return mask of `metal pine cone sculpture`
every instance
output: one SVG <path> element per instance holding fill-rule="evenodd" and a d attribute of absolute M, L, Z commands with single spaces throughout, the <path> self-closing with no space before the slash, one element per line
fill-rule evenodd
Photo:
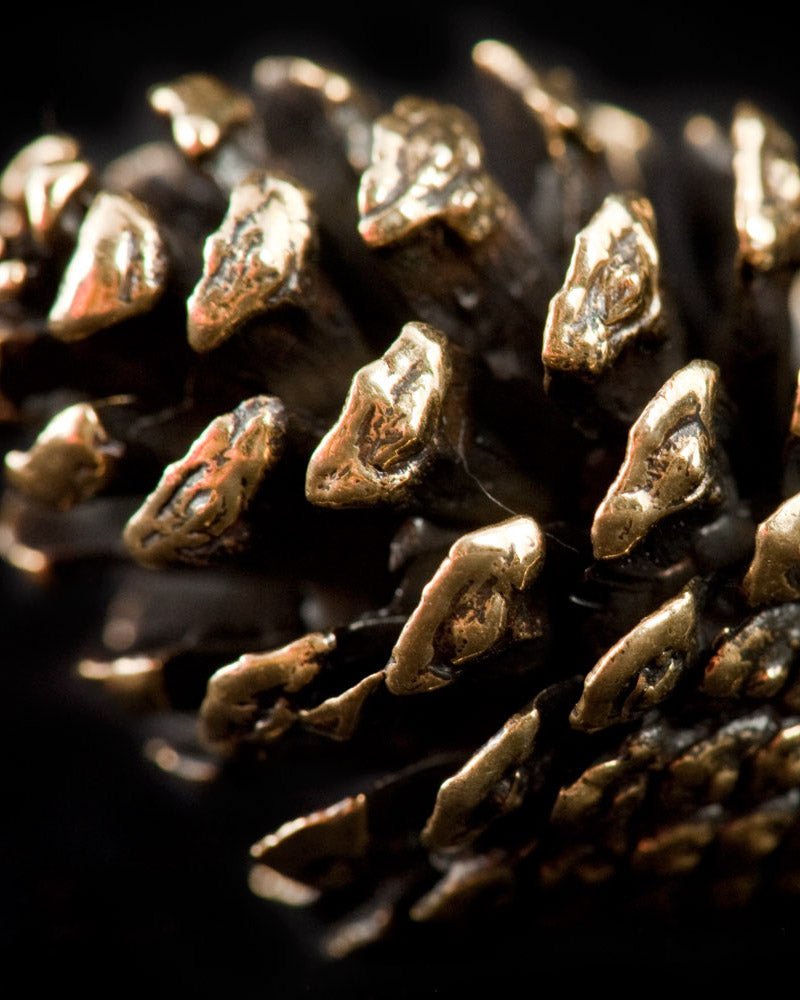
<path fill-rule="evenodd" d="M 800 403 L 793 412 L 789 328 L 799 323 L 796 270 L 800 264 L 800 181 L 794 141 L 752 104 L 736 107 L 730 137 L 706 118 L 689 121 L 678 152 L 635 115 L 563 92 L 502 43 L 483 41 L 472 53 L 488 110 L 484 135 L 466 111 L 415 96 L 385 108 L 347 79 L 302 59 L 262 59 L 248 96 L 207 75 L 187 76 L 151 90 L 151 107 L 169 118 L 171 135 L 92 168 L 71 136 L 44 136 L 20 151 L 0 176 L 0 409 L 19 446 L 7 452 L 0 529 L 2 558 L 43 585 L 71 562 L 112 579 L 115 591 L 95 643 L 77 670 L 151 719 L 147 755 L 186 781 L 217 781 L 242 764 L 259 796 L 258 771 L 270 760 L 329 758 L 342 766 L 337 787 L 314 787 L 310 812 L 271 829 L 252 828 L 250 887 L 259 897 L 320 910 L 325 952 L 339 957 L 410 923 L 468 919 L 472 910 L 514 899 L 543 914 L 612 889 L 621 898 L 666 907 L 688 899 L 715 906 L 800 890 Z M 659 243 L 659 206 L 651 179 L 670 169 L 687 185 L 686 203 L 716 191 L 692 222 L 717 258 L 697 262 L 706 309 L 700 324 L 686 304 L 688 277 Z M 523 175 L 494 152 L 526 136 L 537 168 Z M 530 197 L 517 205 L 502 186 L 509 179 Z"/>

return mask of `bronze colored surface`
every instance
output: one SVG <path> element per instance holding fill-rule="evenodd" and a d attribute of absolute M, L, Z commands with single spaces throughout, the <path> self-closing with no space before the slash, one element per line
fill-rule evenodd
<path fill-rule="evenodd" d="M 517 51 L 507 44 L 492 39 L 479 42 L 473 49 L 472 60 L 477 69 L 494 78 L 510 90 L 519 94 L 526 107 L 539 122 L 544 132 L 549 155 L 557 160 L 564 154 L 564 136 L 573 133 L 583 144 L 591 141 L 585 133 L 582 118 L 574 101 L 545 87 L 538 74 L 522 59 Z"/>
<path fill-rule="evenodd" d="M 626 554 L 662 519 L 696 503 L 717 503 L 722 500 L 721 489 L 716 478 L 713 452 L 715 447 L 714 410 L 719 380 L 719 370 L 715 364 L 705 361 L 693 361 L 672 376 L 647 405 L 630 430 L 625 458 L 618 474 L 596 512 L 591 531 L 594 555 L 598 559 L 617 558 Z"/>
<path fill-rule="evenodd" d="M 794 437 L 800 437 L 800 371 L 798 371 L 797 387 L 795 391 L 795 395 L 790 423 L 789 433 Z M 800 282 L 797 275 L 792 283 L 792 290 L 797 289 L 797 300 L 800 304 Z M 800 319 L 800 307 L 797 312 Z"/>
<path fill-rule="evenodd" d="M 624 347 L 644 331 L 652 330 L 661 317 L 660 262 L 655 239 L 655 221 L 652 206 L 646 198 L 612 194 L 607 197 L 588 225 L 576 236 L 574 250 L 563 287 L 551 301 L 545 329 L 542 359 L 547 367 L 585 377 L 596 377 L 615 360 Z"/>
<path fill-rule="evenodd" d="M 670 777 L 663 791 L 666 802 L 690 801 L 700 805 L 722 801 L 728 798 L 736 787 L 743 763 L 774 736 L 777 728 L 774 720 L 769 714 L 753 713 L 722 726 L 707 738 L 701 740 L 676 757 L 669 766 L 668 772 Z"/>
<path fill-rule="evenodd" d="M 313 680 L 336 645 L 335 639 L 331 634 L 311 633 L 281 648 L 262 653 L 246 653 L 235 662 L 216 671 L 209 680 L 206 695 L 200 709 L 201 730 L 206 741 L 220 752 L 232 752 L 243 738 L 266 742 L 276 739 L 298 718 L 281 694 L 294 694 Z M 274 694 L 274 704 L 269 708 L 263 703 L 266 694 Z"/>
<path fill-rule="evenodd" d="M 715 839 L 719 818 L 716 814 L 708 814 L 702 812 L 692 819 L 665 827 L 652 835 L 642 838 L 636 846 L 632 855 L 631 862 L 634 869 L 663 876 L 678 875 L 691 871 L 699 865 L 706 850 Z"/>
<path fill-rule="evenodd" d="M 76 160 L 80 152 L 78 142 L 68 135 L 43 135 L 26 146 L 15 155 L 0 175 L 0 196 L 16 204 L 22 204 L 25 194 L 25 186 L 32 169 L 39 165 L 70 162 Z"/>
<path fill-rule="evenodd" d="M 636 717 L 668 698 L 684 673 L 697 656 L 698 618 L 697 590 L 693 584 L 688 584 L 680 593 L 644 619 L 605 654 L 587 675 L 581 697 L 570 716 L 571 726 L 586 732 L 594 732 Z"/>
<path fill-rule="evenodd" d="M 793 788 L 800 787 L 800 722 L 790 719 L 785 722 L 783 726 L 771 740 L 756 753 L 753 764 L 753 773 L 759 785 L 771 787 L 781 791 Z"/>
<path fill-rule="evenodd" d="M 216 348 L 250 318 L 277 305 L 299 300 L 304 268 L 314 240 L 314 224 L 308 192 L 287 179 L 263 172 L 255 172 L 233 189 L 227 213 L 218 231 L 209 236 L 205 243 L 203 274 L 187 303 L 189 343 L 200 352 Z"/>
<path fill-rule="evenodd" d="M 25 184 L 25 204 L 31 231 L 38 240 L 46 240 L 58 222 L 64 209 L 76 193 L 84 187 L 92 174 L 91 167 L 84 160 L 51 164 L 40 164 L 32 168 L 28 174 Z"/>
<path fill-rule="evenodd" d="M 347 740 L 351 738 L 357 727 L 364 704 L 368 697 L 382 685 L 385 673 L 381 670 L 366 677 L 340 695 L 328 698 L 313 708 L 299 710 L 298 719 L 305 728 L 337 740 Z"/>
<path fill-rule="evenodd" d="M 267 57 L 260 60 L 254 65 L 252 75 L 254 86 L 269 93 L 288 85 L 303 89 L 317 96 L 334 128 L 344 139 L 344 146 L 348 160 L 353 170 L 360 173 L 369 165 L 372 124 L 374 116 L 372 100 L 344 76 L 329 70 L 305 58 L 291 57 Z"/>
<path fill-rule="evenodd" d="M 732 139 L 734 147 L 733 166 L 736 185 L 734 207 L 740 254 L 750 265 L 761 270 L 768 270 L 797 256 L 800 233 L 800 172 L 797 161 L 797 148 L 792 138 L 769 117 L 749 103 L 742 103 L 736 108 L 732 128 Z"/>
<path fill-rule="evenodd" d="M 64 273 L 56 298 L 49 315 L 49 328 L 54 335 L 63 341 L 75 341 L 151 308 L 164 290 L 167 272 L 166 251 L 157 228 L 146 206 L 129 195 L 117 195 L 101 192 L 93 201 L 79 231 L 77 245 Z"/>
<path fill-rule="evenodd" d="M 589 145 L 593 148 L 603 148 L 610 172 L 619 190 L 641 189 L 644 181 L 639 159 L 653 140 L 653 134 L 649 125 L 641 118 L 624 109 L 608 104 L 597 104 L 590 106 L 585 116 L 585 124 Z"/>
<path fill-rule="evenodd" d="M 369 246 L 380 247 L 402 240 L 419 228 L 435 220 L 443 221 L 469 243 L 479 243 L 489 235 L 508 210 L 507 198 L 483 168 L 483 148 L 476 125 L 470 116 L 456 107 L 407 96 L 396 103 L 391 113 L 378 117 L 373 126 L 371 164 L 363 174 L 358 194 L 359 231 Z"/>
<path fill-rule="evenodd" d="M 266 864 L 254 864 L 248 875 L 248 887 L 253 893 L 261 898 L 294 907 L 302 907 L 311 905 L 317 902 L 321 895 L 320 891 L 299 881 L 290 878 L 280 873 Z"/>
<path fill-rule="evenodd" d="M 93 659 L 83 659 L 78 665 L 78 673 L 83 678 L 101 685 L 110 692 L 138 709 L 145 708 L 152 710 L 167 709 L 169 705 L 163 682 L 163 673 L 164 661 L 161 656 L 141 655 L 123 656 L 111 661 L 100 661 Z"/>
<path fill-rule="evenodd" d="M 796 494 L 778 507 L 757 529 L 754 556 L 743 582 L 743 591 L 752 606 L 781 601 L 792 601 L 800 598 L 800 494 Z"/>
<path fill-rule="evenodd" d="M 328 867 L 318 879 L 322 887 L 347 881 L 347 860 L 362 858 L 369 846 L 368 812 L 366 795 L 360 794 L 342 800 L 327 808 L 285 823 L 274 832 L 266 836 L 251 847 L 251 856 L 267 864 L 284 875 L 302 882 L 307 868 L 319 871 L 322 862 L 329 862 Z"/>
<path fill-rule="evenodd" d="M 769 698 L 778 692 L 785 684 L 795 663 L 800 659 L 800 604 L 788 603 L 764 610 L 748 620 L 737 630 L 726 630 L 723 634 L 724 638 L 706 666 L 702 690 L 713 697 L 738 697 Z"/>
<path fill-rule="evenodd" d="M 800 817 L 800 793 L 795 789 L 787 795 L 765 801 L 749 812 L 735 818 L 721 827 L 718 834 L 720 846 L 725 850 L 747 858 L 760 859 L 774 852 L 780 845 L 785 835 Z"/>
<path fill-rule="evenodd" d="M 535 521 L 527 517 L 516 517 L 465 535 L 453 544 L 448 555 L 424 589 L 419 603 L 402 630 L 387 666 L 386 683 L 392 694 L 409 694 L 431 691 L 451 683 L 453 668 L 496 650 L 507 640 L 533 637 L 531 621 L 518 621 L 512 612 L 516 595 L 527 588 L 538 576 L 544 561 L 544 537 Z"/>
<path fill-rule="evenodd" d="M 283 405 L 275 397 L 259 396 L 243 402 L 232 412 L 216 418 L 193 444 L 186 456 L 166 468 L 158 485 L 129 521 L 123 536 L 128 552 L 144 565 L 158 566 L 173 562 L 203 563 L 214 554 L 234 551 L 240 546 L 239 521 L 267 471 L 275 465 L 283 449 L 286 421 Z"/>
<path fill-rule="evenodd" d="M 477 835 L 481 829 L 472 824 L 473 812 L 490 797 L 504 777 L 514 772 L 532 753 L 540 722 L 539 712 L 536 708 L 530 707 L 511 717 L 495 735 L 475 753 L 459 771 L 443 783 L 438 792 L 433 810 L 421 834 L 422 843 L 430 850 L 438 850 L 455 846 Z M 501 810 L 518 804 L 510 792 L 505 802 L 497 802 Z"/>
<path fill-rule="evenodd" d="M 151 106 L 159 113 L 170 116 L 174 142 L 189 157 L 196 158 L 216 148 L 233 127 L 250 121 L 254 114 L 253 103 L 247 95 L 209 74 L 187 74 L 168 84 L 162 84 L 151 89 L 148 96 Z"/>
<path fill-rule="evenodd" d="M 110 439 L 94 407 L 87 403 L 78 403 L 60 412 L 50 421 L 27 452 L 11 451 L 5 455 L 6 479 L 26 495 L 52 507 L 67 509 L 97 494 L 107 485 L 124 450 L 124 445 Z"/>
<path fill-rule="evenodd" d="M 314 504 L 331 507 L 365 506 L 383 502 L 401 503 L 409 498 L 431 460 L 439 451 L 445 440 L 444 416 L 452 369 L 447 338 L 433 327 L 422 323 L 407 323 L 396 340 L 381 358 L 359 370 L 355 375 L 339 420 L 325 436 L 311 457 L 306 477 L 306 497 Z"/>
<path fill-rule="evenodd" d="M 24 261 L 12 258 L 0 261 L 0 303 L 16 298 L 22 291 L 28 278 L 29 270 L 27 265 Z"/>
<path fill-rule="evenodd" d="M 457 860 L 453 863 L 441 880 L 411 906 L 409 915 L 413 921 L 446 920 L 459 919 L 473 906 L 479 903 L 483 909 L 498 897 L 510 895 L 514 888 L 514 872 L 511 865 L 503 864 L 502 857 L 480 855 Z"/>

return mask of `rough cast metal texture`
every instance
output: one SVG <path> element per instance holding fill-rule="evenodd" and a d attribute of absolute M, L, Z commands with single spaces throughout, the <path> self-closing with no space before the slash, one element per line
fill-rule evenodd
<path fill-rule="evenodd" d="M 394 648 L 386 673 L 386 685 L 393 694 L 412 694 L 435 690 L 448 684 L 464 664 L 498 649 L 504 642 L 536 637 L 536 626 L 529 616 L 514 607 L 518 597 L 536 578 L 544 562 L 545 546 L 541 530 L 532 518 L 516 517 L 461 537 L 451 548 L 446 558 L 424 589 L 419 604 L 408 620 Z"/>
<path fill-rule="evenodd" d="M 693 504 L 720 502 L 721 494 L 716 475 L 714 452 L 716 441 L 714 408 L 718 384 L 718 369 L 712 362 L 694 361 L 670 378 L 644 410 L 630 431 L 625 459 L 616 478 L 597 510 L 592 527 L 592 542 L 596 559 L 610 559 L 625 555 L 661 520 Z"/>
<path fill-rule="evenodd" d="M 151 308 L 164 289 L 167 269 L 167 256 L 161 237 L 148 209 L 131 196 L 100 193 L 93 202 L 81 226 L 75 251 L 66 270 L 49 315 L 49 329 L 58 338 L 67 341 L 77 340 Z"/>
<path fill-rule="evenodd" d="M 81 403 L 67 408 L 56 415 L 39 435 L 28 452 L 10 451 L 5 456 L 6 477 L 18 490 L 50 506 L 67 509 L 101 491 L 110 481 L 116 464 L 124 449 L 123 444 L 110 439 L 96 411 L 90 404 Z"/>
<path fill-rule="evenodd" d="M 186 456 L 166 468 L 157 487 L 126 525 L 124 536 L 126 547 L 133 557 L 143 564 L 156 566 L 174 561 L 203 562 L 217 553 L 236 549 L 242 541 L 239 533 L 240 519 L 265 475 L 281 456 L 285 428 L 285 410 L 278 399 L 261 396 L 242 402 L 233 412 L 215 419 L 192 446 Z"/>
<path fill-rule="evenodd" d="M 408 925 L 481 913 L 502 902 L 522 902 L 527 919 L 574 912 L 606 886 L 637 907 L 644 896 L 660 910 L 701 900 L 730 905 L 800 891 L 800 618 L 797 414 L 776 401 L 796 376 L 788 360 L 788 332 L 798 325 L 798 174 L 794 141 L 760 109 L 739 106 L 731 134 L 703 115 L 688 121 L 680 155 L 667 154 L 648 124 L 622 109 L 583 101 L 570 73 L 538 73 L 508 45 L 486 40 L 472 51 L 488 110 L 486 148 L 467 112 L 423 98 L 402 98 L 390 112 L 343 76 L 303 59 L 268 57 L 254 67 L 252 97 L 200 74 L 152 90 L 151 105 L 171 118 L 174 141 L 142 145 L 96 173 L 71 137 L 46 135 L 21 151 L 0 175 L 0 413 L 18 437 L 5 459 L 7 489 L 0 505 L 0 556 L 37 585 L 69 563 L 71 584 L 87 567 L 113 591 L 96 649 L 79 660 L 78 675 L 142 715 L 145 758 L 177 780 L 221 783 L 248 796 L 246 842 L 273 827 L 252 849 L 251 890 L 266 900 L 313 908 L 329 926 L 320 948 L 338 958 Z M 747 486 L 754 416 L 774 402 L 787 444 L 762 481 Z M 687 337 L 664 319 L 652 194 L 664 234 L 680 230 L 696 258 L 684 272 L 666 238 L 662 267 Z M 290 806 L 271 797 L 299 774 L 307 785 Z M 683 197 L 659 203 L 654 174 L 674 180 Z M 516 205 L 486 170 L 497 169 Z"/>
<path fill-rule="evenodd" d="M 756 537 L 755 555 L 742 585 L 751 604 L 756 605 L 778 601 L 791 601 L 800 597 L 800 580 L 797 575 L 800 564 L 800 493 L 781 504 L 778 509 L 759 525 Z"/>
<path fill-rule="evenodd" d="M 371 163 L 362 176 L 358 199 L 360 215 L 359 232 L 369 245 L 379 247 L 401 240 L 417 229 L 435 220 L 444 222 L 470 243 L 479 243 L 490 234 L 506 211 L 506 198 L 483 168 L 483 149 L 476 125 L 469 116 L 458 108 L 416 98 L 405 98 L 396 103 L 392 112 L 378 119 L 373 126 Z"/>
<path fill-rule="evenodd" d="M 563 288 L 552 300 L 544 334 L 543 363 L 550 368 L 585 377 L 596 377 L 614 360 L 629 342 L 643 332 L 653 329 L 660 319 L 659 258 L 655 240 L 655 221 L 652 207 L 645 197 L 608 196 L 590 224 L 576 236 L 574 251 Z"/>
<path fill-rule="evenodd" d="M 592 732 L 643 714 L 669 696 L 697 655 L 698 606 L 695 588 L 689 585 L 678 595 L 642 621 L 601 658 L 586 677 L 582 696 L 570 715 L 571 724 L 577 729 Z"/>
<path fill-rule="evenodd" d="M 217 347 L 249 319 L 279 304 L 298 300 L 305 263 L 313 242 L 313 222 L 308 193 L 287 179 L 264 173 L 252 175 L 232 190 L 228 211 L 219 230 L 205 242 L 203 275 L 188 300 L 188 335 L 191 346 L 198 351 L 207 351 Z"/>
<path fill-rule="evenodd" d="M 333 507 L 348 507 L 401 501 L 413 494 L 426 468 L 446 441 L 442 424 L 452 371 L 448 339 L 433 327 L 420 323 L 408 323 L 385 354 L 356 373 L 339 419 L 319 444 L 309 462 L 306 483 L 306 496 L 314 504 Z"/>

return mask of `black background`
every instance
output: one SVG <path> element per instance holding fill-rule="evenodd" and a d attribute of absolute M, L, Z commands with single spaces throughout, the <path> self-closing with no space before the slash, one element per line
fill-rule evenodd
<path fill-rule="evenodd" d="M 793 964 L 800 921 L 796 912 L 749 911 L 708 918 L 683 913 L 654 925 L 623 913 L 592 914 L 570 926 L 534 931 L 523 918 L 405 940 L 329 968 L 315 959 L 305 918 L 281 913 L 251 897 L 245 886 L 247 845 L 289 814 L 280 800 L 281 780 L 208 789 L 187 788 L 140 761 L 141 733 L 130 728 L 126 716 L 75 682 L 69 672 L 103 606 L 105 594 L 65 575 L 44 592 L 2 569 L 2 708 L 7 818 L 3 823 L 2 942 L 26 976 L 26 993 L 45 980 L 109 993 L 133 984 L 159 997 L 175 991 L 192 995 L 351 996 L 449 995 L 466 989 L 534 992 L 607 983 L 616 993 L 641 992 L 657 981 L 719 988 L 750 977 L 771 985 Z M 566 62 L 579 70 L 588 95 L 621 103 L 674 130 L 689 111 L 708 110 L 725 122 L 736 97 L 751 96 L 800 136 L 796 36 L 762 11 L 735 18 L 730 10 L 698 5 L 640 10 L 607 4 L 512 13 L 510 4 L 471 6 L 389 2 L 364 6 L 331 5 L 323 12 L 299 4 L 242 4 L 234 0 L 209 7 L 144 2 L 97 11 L 73 5 L 49 11 L 37 6 L 0 15 L 0 148 L 2 161 L 43 130 L 63 129 L 83 138 L 89 157 L 100 161 L 142 139 L 161 135 L 143 100 L 147 86 L 181 72 L 206 69 L 245 85 L 254 59 L 269 54 L 304 54 L 351 73 L 390 100 L 408 91 L 470 102 L 469 47 L 483 36 L 511 41 L 535 61 Z"/>

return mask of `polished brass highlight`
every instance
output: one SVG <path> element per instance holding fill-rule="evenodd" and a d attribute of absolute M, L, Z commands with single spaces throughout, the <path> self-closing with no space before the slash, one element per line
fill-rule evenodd
<path fill-rule="evenodd" d="M 78 403 L 56 414 L 39 435 L 28 452 L 10 451 L 5 455 L 5 471 L 7 480 L 24 494 L 51 507 L 67 509 L 97 494 L 108 485 L 124 449 L 122 443 L 111 440 L 101 422 L 95 407 L 88 403 Z"/>
<path fill-rule="evenodd" d="M 599 660 L 586 677 L 581 698 L 570 714 L 570 723 L 575 728 L 587 732 L 594 732 L 637 717 L 668 698 L 697 655 L 699 614 L 697 588 L 690 583 L 679 594 L 643 620 L 630 632 L 621 639 Z"/>
<path fill-rule="evenodd" d="M 768 270 L 795 258 L 800 248 L 800 171 L 797 160 L 797 148 L 791 137 L 772 119 L 750 103 L 742 103 L 736 108 L 732 128 L 732 139 L 734 147 L 733 164 L 735 187 L 734 212 L 741 256 L 748 264 L 760 270 Z"/>
<path fill-rule="evenodd" d="M 652 206 L 646 198 L 626 195 L 612 195 L 607 197 L 588 225 L 576 236 L 574 251 L 563 287 L 551 301 L 545 329 L 542 359 L 548 368 L 584 377 L 597 377 L 612 363 L 624 347 L 644 332 L 653 330 L 661 318 L 660 261 L 655 239 L 655 220 Z"/>
<path fill-rule="evenodd" d="M 322 888 L 347 882 L 349 874 L 347 862 L 364 856 L 369 846 L 368 808 L 366 795 L 361 794 L 344 799 L 327 808 L 288 822 L 253 845 L 250 850 L 252 857 L 267 864 L 285 876 Z M 316 878 L 308 877 L 313 868 Z"/>
<path fill-rule="evenodd" d="M 790 422 L 789 432 L 792 437 L 796 438 L 800 438 L 800 371 L 798 371 L 797 386 L 795 394 Z M 797 334 L 800 337 L 800 281 L 797 276 L 793 281 L 792 288 L 797 290 L 797 313 L 798 317 Z"/>
<path fill-rule="evenodd" d="M 411 919 L 418 922 L 457 919 L 463 916 L 470 907 L 480 903 L 482 907 L 512 893 L 514 888 L 514 871 L 512 865 L 505 863 L 502 854 L 495 854 L 461 858 L 451 865 L 441 880 L 411 906 L 409 913 Z"/>
<path fill-rule="evenodd" d="M 124 540 L 129 553 L 144 565 L 159 566 L 174 562 L 204 563 L 214 555 L 237 550 L 242 543 L 240 520 L 265 475 L 276 463 L 283 449 L 287 415 L 281 402 L 274 397 L 258 396 L 243 402 L 232 412 L 216 418 L 194 443 L 184 457 L 166 468 L 158 485 L 126 525 Z"/>
<path fill-rule="evenodd" d="M 203 274 L 187 303 L 189 343 L 197 351 L 204 352 L 219 346 L 250 318 L 280 304 L 298 301 L 302 288 L 304 268 L 314 240 L 314 225 L 308 192 L 287 179 L 264 172 L 255 172 L 231 191 L 228 211 L 219 229 L 207 238 L 205 245 Z"/>
<path fill-rule="evenodd" d="M 49 328 L 54 335 L 64 341 L 80 340 L 99 330 L 150 309 L 163 292 L 167 274 L 167 256 L 160 234 L 146 206 L 129 195 L 118 195 L 101 192 L 93 201 L 79 231 L 76 249 L 68 264 L 49 316 Z"/>
<path fill-rule="evenodd" d="M 796 494 L 778 507 L 757 529 L 754 556 L 743 582 L 743 590 L 750 604 L 754 606 L 776 602 L 797 600 L 800 596 L 800 494 Z"/>
<path fill-rule="evenodd" d="M 218 777 L 219 767 L 212 761 L 188 752 L 182 751 L 165 739 L 158 737 L 153 737 L 145 742 L 143 749 L 143 756 L 161 770 L 182 780 L 194 783 L 204 784 L 212 781 Z"/>
<path fill-rule="evenodd" d="M 316 505 L 331 507 L 350 507 L 407 501 L 433 458 L 445 445 L 444 413 L 452 376 L 452 366 L 447 338 L 433 327 L 422 323 L 406 323 L 399 336 L 382 357 L 357 371 L 338 421 L 322 440 L 310 459 L 306 481 L 306 498 Z"/>
<path fill-rule="evenodd" d="M 769 698 L 776 694 L 786 683 L 795 664 L 800 661 L 800 604 L 788 603 L 761 611 L 735 630 L 729 629 L 724 632 L 722 641 L 706 666 L 702 688 L 705 693 L 713 697 L 732 697 Z"/>
<path fill-rule="evenodd" d="M 387 667 L 386 681 L 389 691 L 398 695 L 431 691 L 451 683 L 454 673 L 466 663 L 502 648 L 505 642 L 535 637 L 537 627 L 524 614 L 520 617 L 514 613 L 517 594 L 530 586 L 539 574 L 544 561 L 545 547 L 543 534 L 533 519 L 519 516 L 465 535 L 454 543 L 445 559 L 424 589 L 419 603 L 400 634 Z"/>
<path fill-rule="evenodd" d="M 540 724 L 540 717 L 537 708 L 530 706 L 511 717 L 495 735 L 475 753 L 459 771 L 443 783 L 438 792 L 433 810 L 421 834 L 422 843 L 430 850 L 439 850 L 453 847 L 477 836 L 481 828 L 472 824 L 474 811 L 490 797 L 503 779 L 511 774 L 510 790 L 501 802 L 494 796 L 495 803 L 501 813 L 520 804 L 513 794 L 513 773 L 532 753 Z"/>
<path fill-rule="evenodd" d="M 173 138 L 176 144 L 188 157 L 197 158 L 215 149 L 234 126 L 249 122 L 255 113 L 253 103 L 247 95 L 209 74 L 187 74 L 170 83 L 156 86 L 149 91 L 148 96 L 151 106 L 158 112 L 171 118 Z"/>
<path fill-rule="evenodd" d="M 384 670 L 369 675 L 339 695 L 330 697 L 311 709 L 301 709 L 298 713 L 298 719 L 304 728 L 337 740 L 347 740 L 351 738 L 357 727 L 365 702 L 384 683 Z"/>
<path fill-rule="evenodd" d="M 720 503 L 722 491 L 716 477 L 714 411 L 719 381 L 719 370 L 715 364 L 705 361 L 693 361 L 672 376 L 647 405 L 630 430 L 625 458 L 618 474 L 595 513 L 591 534 L 594 554 L 597 559 L 617 558 L 627 554 L 662 519 L 697 503 Z"/>
<path fill-rule="evenodd" d="M 24 202 L 26 182 L 33 168 L 40 165 L 72 162 L 78 158 L 80 151 L 77 141 L 68 135 L 43 135 L 21 149 L 11 160 L 0 175 L 0 197 L 19 205 Z"/>
<path fill-rule="evenodd" d="M 296 721 L 297 715 L 286 696 L 298 692 L 314 679 L 337 644 L 332 634 L 311 633 L 281 648 L 263 653 L 246 653 L 235 662 L 216 671 L 209 680 L 206 695 L 200 709 L 201 730 L 206 741 L 219 752 L 232 753 L 243 739 L 255 742 L 269 742 L 278 738 Z M 264 698 L 271 695 L 272 703 L 267 707 Z"/>
<path fill-rule="evenodd" d="M 50 235 L 59 221 L 66 207 L 78 192 L 84 188 L 92 175 L 92 170 L 88 163 L 81 161 L 37 165 L 30 170 L 25 183 L 25 204 L 30 227 L 34 237 L 44 242 Z"/>
<path fill-rule="evenodd" d="M 483 147 L 474 120 L 459 108 L 413 97 L 406 97 L 396 103 L 391 113 L 378 117 L 373 126 L 371 164 L 363 174 L 358 194 L 359 232 L 370 246 L 381 247 L 404 239 L 416 230 L 435 220 L 445 223 L 470 244 L 479 243 L 489 235 L 508 211 L 507 198 L 483 168 Z"/>

